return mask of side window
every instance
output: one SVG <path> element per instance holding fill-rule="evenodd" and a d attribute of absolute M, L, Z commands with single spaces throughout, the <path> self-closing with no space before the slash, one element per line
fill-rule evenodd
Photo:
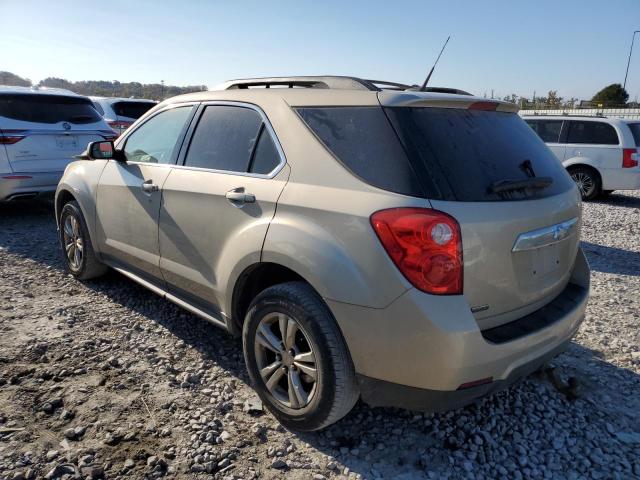
<path fill-rule="evenodd" d="M 544 142 L 549 143 L 558 143 L 562 125 L 562 120 L 526 120 L 527 124 L 533 129 Z"/>
<path fill-rule="evenodd" d="M 97 110 L 100 115 L 104 116 L 104 111 L 102 107 L 99 103 L 100 102 L 93 102 L 93 105 L 96 110 Z"/>
<path fill-rule="evenodd" d="M 619 145 L 619 140 L 616 131 L 612 126 L 606 123 L 589 121 L 570 121 L 569 124 L 567 143 L 587 144 Z"/>
<path fill-rule="evenodd" d="M 186 123 L 193 108 L 192 106 L 183 106 L 164 111 L 152 117 L 132 133 L 126 140 L 124 151 L 127 161 L 166 164 L 172 162 L 174 151 L 181 134 L 186 127 Z"/>
<path fill-rule="evenodd" d="M 235 172 L 247 172 L 251 158 L 262 124 L 262 118 L 255 110 L 248 108 L 223 105 L 213 105 L 205 108 L 193 135 L 184 163 L 187 166 Z"/>
<path fill-rule="evenodd" d="M 255 151 L 250 165 L 249 172 L 259 174 L 267 174 L 273 171 L 279 162 L 279 154 L 268 130 L 264 126 L 261 131 Z"/>

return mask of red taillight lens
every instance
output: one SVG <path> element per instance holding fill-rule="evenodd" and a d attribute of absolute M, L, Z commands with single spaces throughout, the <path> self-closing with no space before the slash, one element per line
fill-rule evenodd
<path fill-rule="evenodd" d="M 634 148 L 629 149 L 623 149 L 623 157 L 622 168 L 632 168 L 638 166 L 638 150 Z"/>
<path fill-rule="evenodd" d="M 109 121 L 111 122 L 107 122 L 109 126 L 115 129 L 118 129 L 123 130 L 128 128 L 128 127 L 133 124 L 131 122 L 119 121 Z"/>
<path fill-rule="evenodd" d="M 407 279 L 417 288 L 427 293 L 443 295 L 463 294 L 463 269 L 461 236 L 458 222 L 448 214 L 435 210 L 420 208 L 396 208 L 376 212 L 371 217 L 371 223 L 383 246 L 395 264 Z"/>
<path fill-rule="evenodd" d="M 0 133 L 0 144 L 4 144 L 6 145 L 10 144 L 14 144 L 25 138 L 27 136 L 23 130 L 5 130 Z"/>

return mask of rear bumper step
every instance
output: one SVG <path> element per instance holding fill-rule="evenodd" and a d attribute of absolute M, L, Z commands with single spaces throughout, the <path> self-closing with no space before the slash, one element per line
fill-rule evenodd
<path fill-rule="evenodd" d="M 499 344 L 509 342 L 520 338 L 545 328 L 565 318 L 567 314 L 583 301 L 588 294 L 588 289 L 570 282 L 556 298 L 546 305 L 538 310 L 530 314 L 508 323 L 481 331 L 483 337 L 488 341 L 495 344 Z"/>

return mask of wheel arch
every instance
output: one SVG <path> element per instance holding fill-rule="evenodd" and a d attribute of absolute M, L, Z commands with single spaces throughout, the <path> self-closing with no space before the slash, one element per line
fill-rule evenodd
<path fill-rule="evenodd" d="M 241 333 L 246 313 L 251 302 L 260 292 L 274 285 L 291 281 L 302 281 L 309 285 L 317 292 L 313 285 L 299 274 L 290 268 L 280 264 L 271 262 L 259 262 L 246 267 L 238 277 L 234 285 L 233 290 L 231 304 L 231 325 L 232 333 L 237 334 Z"/>

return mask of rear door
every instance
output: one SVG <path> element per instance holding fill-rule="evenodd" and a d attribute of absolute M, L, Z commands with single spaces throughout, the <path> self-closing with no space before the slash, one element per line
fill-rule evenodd
<path fill-rule="evenodd" d="M 566 152 L 566 146 L 563 141 L 561 144 L 561 136 L 563 121 L 561 120 L 537 119 L 530 119 L 528 117 L 525 121 L 537 134 L 546 144 L 560 162 L 564 161 Z"/>
<path fill-rule="evenodd" d="M 599 169 L 621 168 L 622 151 L 616 129 L 611 125 L 605 122 L 589 120 L 569 120 L 567 125 L 565 162 L 569 163 L 583 159 L 587 159 L 589 164 Z"/>
<path fill-rule="evenodd" d="M 284 156 L 266 116 L 256 107 L 243 104 L 207 104 L 203 109 L 189 144 L 182 149 L 183 165 L 173 168 L 163 187 L 163 204 L 160 212 L 159 229 L 161 259 L 160 264 L 169 291 L 201 309 L 217 316 L 225 292 L 227 281 L 234 268 L 260 261 L 260 253 L 269 223 L 274 214 L 277 200 L 286 182 L 288 171 L 284 168 Z"/>
<path fill-rule="evenodd" d="M 109 161 L 102 174 L 98 185 L 96 203 L 97 246 L 103 255 L 112 262 L 156 283 L 163 283 L 159 268 L 158 217 L 161 201 L 161 189 L 174 163 L 194 110 L 195 105 L 178 105 L 162 110 L 147 120 L 116 145 L 125 152 L 127 162 L 113 160 Z"/>
<path fill-rule="evenodd" d="M 0 128 L 4 136 L 13 139 L 9 142 L 4 142 L 9 163 L 14 172 L 60 172 L 73 160 L 73 156 L 82 152 L 89 142 L 102 140 L 113 135 L 89 100 L 83 97 L 78 97 L 38 93 L 0 94 Z"/>
<path fill-rule="evenodd" d="M 568 282 L 579 245 L 580 203 L 576 187 L 560 163 L 517 114 L 497 111 L 486 111 L 482 101 L 482 109 L 464 108 L 407 107 L 387 108 L 387 112 L 410 156 L 418 175 L 430 180 L 424 183 L 433 208 L 451 214 L 461 225 L 464 262 L 464 293 L 482 329 L 507 322 L 538 309 L 559 294 Z M 553 182 L 545 188 L 526 188 L 510 191 L 496 191 L 494 187 L 503 181 L 524 181 L 549 177 Z"/>

